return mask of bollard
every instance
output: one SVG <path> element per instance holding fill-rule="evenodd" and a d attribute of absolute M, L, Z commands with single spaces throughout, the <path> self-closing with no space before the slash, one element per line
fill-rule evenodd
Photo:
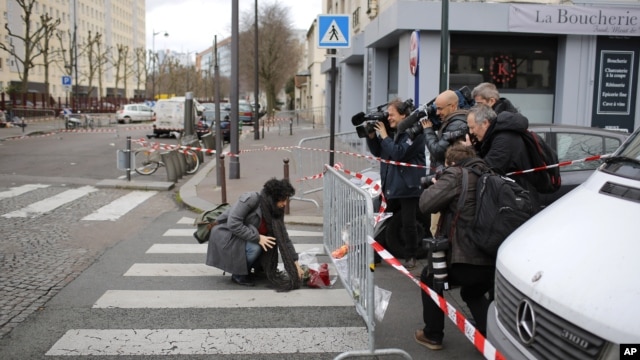
<path fill-rule="evenodd" d="M 179 151 L 178 153 L 178 149 L 174 149 L 172 150 L 171 151 L 171 159 L 173 162 L 173 168 L 175 169 L 176 173 L 176 177 L 180 180 L 184 174 L 187 165 L 186 164 L 186 160 L 184 166 L 181 160 L 179 159 L 183 158 L 184 161 L 184 157 Z"/>
<path fill-rule="evenodd" d="M 285 179 L 289 180 L 289 160 L 288 158 L 284 158 L 283 160 L 284 164 L 283 166 L 284 174 L 284 179 Z M 290 199 L 287 199 L 287 201 L 285 207 L 285 214 L 288 215 L 289 215 L 290 211 Z"/>
<path fill-rule="evenodd" d="M 177 179 L 174 168 L 173 168 L 172 164 L 170 151 L 165 151 L 167 152 L 162 152 L 160 155 L 163 162 L 167 171 L 167 181 L 175 183 Z"/>
<path fill-rule="evenodd" d="M 290 123 L 289 121 L 290 129 L 290 135 L 293 135 L 293 120 L 294 119 L 290 118 Z"/>
<path fill-rule="evenodd" d="M 179 171 L 179 175 L 178 178 L 182 178 L 185 173 L 186 175 L 186 170 L 187 166 L 186 162 L 185 155 L 180 149 L 176 149 L 176 158 L 178 162 Z"/>
<path fill-rule="evenodd" d="M 190 147 L 194 148 L 196 149 L 191 149 L 192 152 L 193 150 L 196 154 L 200 163 L 203 164 L 204 162 L 204 154 L 199 150 L 201 147 L 199 140 L 197 138 L 193 140 L 187 145 Z"/>
<path fill-rule="evenodd" d="M 209 132 L 201 136 L 201 138 L 205 148 L 208 150 L 215 150 L 215 136 L 213 133 Z M 214 153 L 209 151 L 207 151 L 207 155 L 210 156 Z"/>
<path fill-rule="evenodd" d="M 221 202 L 226 204 L 227 200 L 226 185 L 225 173 L 224 158 L 225 158 L 224 154 L 220 154 L 219 157 L 220 165 L 221 185 L 220 183 L 221 189 Z"/>

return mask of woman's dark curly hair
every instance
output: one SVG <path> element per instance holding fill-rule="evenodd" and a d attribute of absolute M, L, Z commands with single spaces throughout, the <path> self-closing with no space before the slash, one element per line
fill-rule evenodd
<path fill-rule="evenodd" d="M 275 178 L 272 178 L 265 183 L 263 187 L 263 191 L 276 202 L 279 201 L 286 200 L 295 194 L 295 189 L 291 184 L 288 179 L 283 179 L 279 180 Z"/>

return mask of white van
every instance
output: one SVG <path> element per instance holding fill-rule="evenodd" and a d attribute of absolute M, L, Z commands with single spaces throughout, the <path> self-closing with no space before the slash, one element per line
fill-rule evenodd
<path fill-rule="evenodd" d="M 640 128 L 582 184 L 546 208 L 514 232 L 502 245 L 498 253 L 495 292 L 495 300 L 488 311 L 488 340 L 508 359 L 619 359 L 620 344 L 640 344 L 640 236 L 636 222 L 640 220 Z"/>
<path fill-rule="evenodd" d="M 162 99 L 157 101 L 153 109 L 156 117 L 153 127 L 154 136 L 168 135 L 172 132 L 178 132 L 182 133 L 184 130 L 184 118 L 185 112 L 184 108 L 185 104 L 185 97 L 175 97 L 170 99 Z M 199 103 L 194 100 L 193 103 L 194 108 L 193 111 L 193 128 L 195 133 L 195 131 L 200 112 L 198 110 Z"/>

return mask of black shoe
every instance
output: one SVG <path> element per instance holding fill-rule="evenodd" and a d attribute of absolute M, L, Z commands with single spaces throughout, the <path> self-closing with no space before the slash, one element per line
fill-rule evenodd
<path fill-rule="evenodd" d="M 239 285 L 251 287 L 255 286 L 255 283 L 249 279 L 250 278 L 246 275 L 232 275 L 231 280 L 235 283 Z"/>

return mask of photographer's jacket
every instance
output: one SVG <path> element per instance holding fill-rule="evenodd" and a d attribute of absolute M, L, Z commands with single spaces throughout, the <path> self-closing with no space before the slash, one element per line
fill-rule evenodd
<path fill-rule="evenodd" d="M 425 161 L 425 148 L 424 135 L 420 134 L 411 140 L 408 134 L 401 132 L 395 135 L 391 133 L 384 140 L 377 136 L 372 139 L 368 137 L 366 138 L 369 149 L 372 154 L 385 160 L 389 160 L 408 163 L 422 166 L 414 167 L 396 165 L 384 163 L 380 163 L 380 171 L 383 193 L 386 199 L 419 197 L 422 191 L 420 181 L 421 177 L 426 176 Z M 390 138 L 394 135 L 394 139 Z"/>
<path fill-rule="evenodd" d="M 469 238 L 467 232 L 474 220 L 476 207 L 476 184 L 478 176 L 469 170 L 467 193 L 464 204 L 456 224 L 455 229 L 451 229 L 452 222 L 457 210 L 457 205 L 462 189 L 462 170 L 460 166 L 452 166 L 444 169 L 437 181 L 423 192 L 419 201 L 420 211 L 426 214 L 442 212 L 437 235 L 447 237 L 450 241 L 451 249 L 449 253 L 449 264 L 462 263 L 477 265 L 495 265 L 494 260 L 478 249 Z M 487 166 L 479 157 L 463 161 L 460 165 L 481 170 L 487 170 Z"/>
<path fill-rule="evenodd" d="M 479 144 L 479 154 L 488 166 L 499 173 L 504 174 L 516 171 L 530 169 L 533 167 L 529 157 L 527 148 L 521 135 L 526 132 L 528 128 L 528 119 L 520 113 L 513 113 L 505 111 L 497 115 L 496 119 L 490 125 L 483 139 Z M 517 182 L 520 186 L 529 191 L 535 204 L 539 204 L 539 196 L 530 174 L 514 175 L 512 179 Z"/>
<path fill-rule="evenodd" d="M 466 119 L 467 110 L 457 110 L 448 115 L 444 120 L 439 131 L 439 135 L 436 134 L 433 127 L 425 128 L 423 131 L 427 148 L 429 151 L 431 159 L 430 164 L 430 173 L 438 172 L 444 167 L 445 159 L 445 153 L 450 144 L 459 139 L 464 139 L 468 131 L 468 127 Z"/>

